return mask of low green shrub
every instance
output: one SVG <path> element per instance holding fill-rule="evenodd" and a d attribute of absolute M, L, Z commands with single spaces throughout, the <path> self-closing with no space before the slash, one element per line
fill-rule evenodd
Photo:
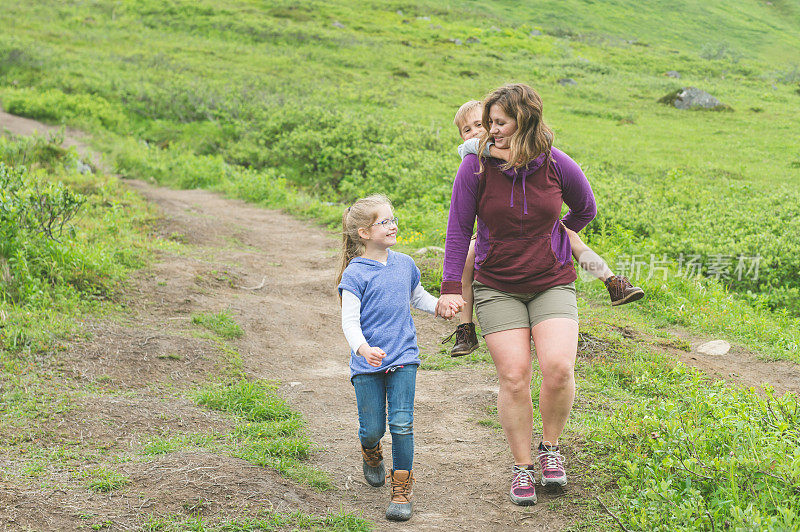
<path fill-rule="evenodd" d="M 37 91 L 29 89 L 10 89 L 3 92 L 3 104 L 6 110 L 10 113 L 56 122 L 70 122 L 91 125 L 97 125 L 113 130 L 122 131 L 127 121 L 125 113 L 120 105 L 112 103 L 100 96 L 91 94 L 68 94 L 56 89 Z"/>
<path fill-rule="evenodd" d="M 639 371 L 630 377 L 630 388 L 639 400 L 620 405 L 613 414 L 590 438 L 608 455 L 600 460 L 615 486 L 619 502 L 614 511 L 626 525 L 634 529 L 661 530 L 794 530 L 800 527 L 800 405 L 794 393 L 777 397 L 768 389 L 763 395 L 753 389 L 731 389 L 721 382 L 709 383 L 695 370 L 679 365 L 668 373 Z"/>

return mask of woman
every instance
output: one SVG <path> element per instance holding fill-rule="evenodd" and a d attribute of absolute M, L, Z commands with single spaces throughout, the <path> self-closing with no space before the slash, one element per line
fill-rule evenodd
<path fill-rule="evenodd" d="M 481 141 L 480 154 L 490 140 L 498 148 L 510 150 L 509 162 L 469 155 L 461 163 L 454 184 L 447 231 L 442 288 L 438 304 L 441 312 L 452 304 L 462 307 L 461 276 L 476 216 L 477 228 L 474 292 L 477 317 L 499 376 L 498 413 L 514 459 L 510 498 L 515 504 L 530 505 L 536 502 L 534 470 L 531 452 L 533 413 L 530 385 L 532 373 L 530 342 L 533 338 L 542 375 L 539 403 L 544 435 L 537 452 L 542 474 L 542 485 L 566 486 L 567 480 L 558 443 L 571 409 L 575 393 L 574 372 L 578 335 L 578 318 L 574 284 L 576 278 L 566 227 L 577 232 L 593 219 L 597 212 L 591 187 L 577 164 L 564 153 L 552 147 L 553 132 L 542 121 L 542 100 L 527 84 L 510 84 L 493 91 L 484 102 L 482 123 L 489 136 Z M 562 202 L 571 209 L 560 221 Z"/>

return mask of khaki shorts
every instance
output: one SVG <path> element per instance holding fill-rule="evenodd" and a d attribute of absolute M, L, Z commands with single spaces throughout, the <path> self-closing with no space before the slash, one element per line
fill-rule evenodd
<path fill-rule="evenodd" d="M 491 288 L 474 280 L 473 287 L 476 312 L 483 336 L 496 332 L 520 328 L 530 328 L 545 320 L 553 318 L 568 318 L 578 321 L 578 316 L 575 287 L 573 283 L 552 287 L 542 292 L 531 294 L 523 294 L 509 293 Z"/>

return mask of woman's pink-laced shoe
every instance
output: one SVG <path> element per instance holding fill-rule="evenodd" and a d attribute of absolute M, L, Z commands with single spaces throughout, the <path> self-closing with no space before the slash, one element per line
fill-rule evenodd
<path fill-rule="evenodd" d="M 539 444 L 538 457 L 542 470 L 542 477 L 541 482 L 542 486 L 554 485 L 562 487 L 567 486 L 567 479 L 563 463 L 563 457 L 558 450 L 558 446 L 554 446 L 548 442 L 543 442 Z"/>
<path fill-rule="evenodd" d="M 526 506 L 536 504 L 537 500 L 535 488 L 535 479 L 532 465 L 526 467 L 513 465 L 513 475 L 512 486 L 509 494 L 511 501 L 515 504 L 522 506 Z"/>

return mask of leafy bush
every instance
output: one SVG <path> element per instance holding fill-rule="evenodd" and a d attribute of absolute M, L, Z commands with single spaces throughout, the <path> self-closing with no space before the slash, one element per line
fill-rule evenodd
<path fill-rule="evenodd" d="M 612 474 L 620 501 L 617 510 L 623 522 L 635 529 L 660 530 L 706 530 L 725 529 L 748 530 L 797 530 L 800 524 L 800 404 L 793 393 L 777 398 L 768 390 L 764 396 L 751 389 L 730 389 L 721 382 L 712 384 L 702 379 L 696 371 L 680 365 L 667 374 L 642 372 L 631 376 L 631 387 L 640 400 L 621 406 L 593 437 L 610 453 L 602 462 L 612 464 Z"/>
<path fill-rule="evenodd" d="M 119 105 L 113 104 L 100 96 L 89 94 L 68 94 L 56 89 L 51 89 L 43 91 L 33 91 L 29 89 L 11 89 L 4 92 L 3 103 L 6 110 L 11 113 L 55 122 L 68 121 L 87 124 L 96 124 L 114 130 L 119 130 L 126 124 L 125 114 Z"/>
<path fill-rule="evenodd" d="M 17 302 L 23 302 L 35 297 L 36 293 L 44 290 L 48 283 L 66 282 L 80 289 L 87 289 L 85 277 L 77 266 L 60 260 L 69 254 L 69 244 L 60 241 L 65 225 L 77 214 L 85 199 L 60 183 L 41 184 L 31 177 L 25 168 L 10 168 L 0 161 L 0 266 L 3 270 L 0 280 L 0 297 Z"/>
<path fill-rule="evenodd" d="M 124 271 L 139 264 L 138 253 L 131 246 L 127 231 L 133 215 L 120 216 L 116 211 L 130 193 L 117 190 L 113 181 L 104 181 L 92 174 L 84 175 L 78 172 L 76 166 L 78 159 L 74 151 L 64 150 L 55 144 L 59 139 L 38 137 L 16 140 L 0 137 L 0 301 L 19 306 L 57 308 L 68 301 L 91 300 L 110 297 Z M 80 225 L 84 218 L 92 221 L 87 229 L 81 229 Z"/>

